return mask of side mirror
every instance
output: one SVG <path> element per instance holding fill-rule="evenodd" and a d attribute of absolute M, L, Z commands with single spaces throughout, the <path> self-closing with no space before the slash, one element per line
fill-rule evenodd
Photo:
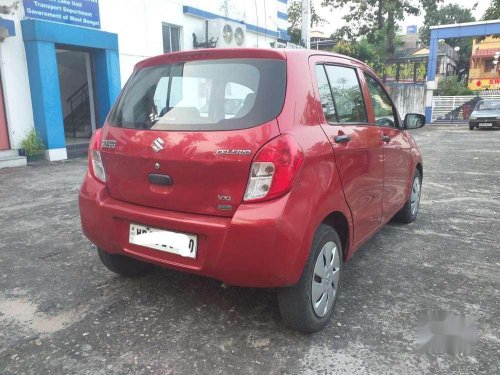
<path fill-rule="evenodd" d="M 415 113 L 408 113 L 410 114 L 406 114 L 404 121 L 404 128 L 407 129 L 416 129 L 420 128 L 424 126 L 426 122 L 426 119 L 424 115 Z"/>

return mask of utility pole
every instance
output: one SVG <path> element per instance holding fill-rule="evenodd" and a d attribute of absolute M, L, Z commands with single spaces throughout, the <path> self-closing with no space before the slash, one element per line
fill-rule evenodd
<path fill-rule="evenodd" d="M 302 0 L 302 22 L 301 37 L 303 44 L 305 48 L 310 49 L 310 38 L 311 16 L 311 7 L 310 0 Z"/>

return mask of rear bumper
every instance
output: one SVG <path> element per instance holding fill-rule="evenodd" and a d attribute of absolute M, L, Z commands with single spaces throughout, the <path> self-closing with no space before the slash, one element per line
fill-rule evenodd
<path fill-rule="evenodd" d="M 469 126 L 472 127 L 481 127 L 481 124 L 487 123 L 491 123 L 493 125 L 490 127 L 500 127 L 500 120 L 489 121 L 485 120 L 477 121 L 479 120 L 469 120 Z M 485 128 L 487 128 L 486 126 Z"/>
<path fill-rule="evenodd" d="M 220 217 L 168 211 L 131 204 L 113 199 L 109 194 L 105 186 L 87 174 L 79 195 L 80 213 L 83 232 L 96 246 L 109 253 L 122 254 L 165 267 L 215 278 L 231 285 L 255 287 L 279 287 L 294 284 L 304 265 L 296 262 L 301 247 L 301 243 L 291 244 L 289 239 L 300 237 L 293 225 L 279 225 L 287 219 L 285 211 L 289 195 L 270 202 L 240 206 L 233 217 Z M 168 230 L 198 235 L 198 252 L 195 260 L 131 244 L 128 240 L 129 226 L 131 222 Z"/>

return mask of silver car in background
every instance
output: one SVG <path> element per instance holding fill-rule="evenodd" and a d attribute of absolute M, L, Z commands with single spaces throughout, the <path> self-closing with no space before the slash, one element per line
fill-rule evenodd
<path fill-rule="evenodd" d="M 469 122 L 469 127 L 471 131 L 475 128 L 487 128 L 500 127 L 500 99 L 483 99 L 478 102 L 475 107 L 470 117 Z"/>

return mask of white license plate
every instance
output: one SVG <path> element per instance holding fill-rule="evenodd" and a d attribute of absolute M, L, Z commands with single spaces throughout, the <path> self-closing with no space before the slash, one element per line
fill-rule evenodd
<path fill-rule="evenodd" d="M 129 243 L 161 251 L 175 254 L 189 258 L 196 258 L 197 252 L 197 236 L 195 235 L 173 232 L 136 224 L 130 224 L 129 237 Z"/>
<path fill-rule="evenodd" d="M 491 127 L 494 125 L 491 123 L 479 123 L 479 127 Z"/>

